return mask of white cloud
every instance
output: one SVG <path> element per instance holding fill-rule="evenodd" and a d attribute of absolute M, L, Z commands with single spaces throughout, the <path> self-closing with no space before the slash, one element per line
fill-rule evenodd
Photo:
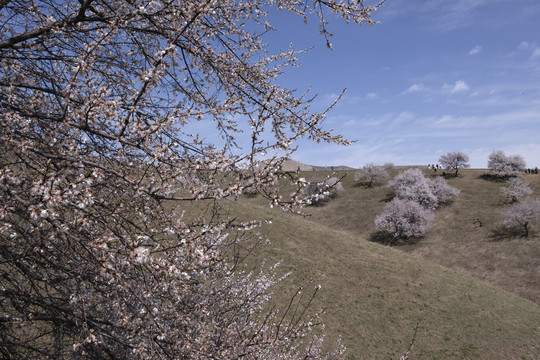
<path fill-rule="evenodd" d="M 523 41 L 519 44 L 518 49 L 519 50 L 524 50 L 522 51 L 531 50 L 536 47 L 536 43 L 530 43 L 526 41 Z"/>
<path fill-rule="evenodd" d="M 476 46 L 469 51 L 469 55 L 475 55 L 481 53 L 483 51 L 483 47 L 480 45 L 478 45 Z"/>
<path fill-rule="evenodd" d="M 406 111 L 402 111 L 394 120 L 393 123 L 394 125 L 399 124 L 408 123 L 415 118 L 414 114 L 413 114 L 410 112 Z"/>
<path fill-rule="evenodd" d="M 416 84 L 416 83 L 412 85 L 403 93 L 420 92 L 426 90 L 426 89 L 423 84 Z"/>
<path fill-rule="evenodd" d="M 447 93 L 454 94 L 462 92 L 465 92 L 469 90 L 469 86 L 467 84 L 464 80 L 458 80 L 453 84 L 455 85 L 444 84 L 442 88 L 442 91 Z"/>
<path fill-rule="evenodd" d="M 378 99 L 378 95 L 375 93 L 368 93 L 366 96 L 366 98 L 371 99 Z"/>
<path fill-rule="evenodd" d="M 531 52 L 530 60 L 540 57 L 540 46 L 535 42 L 531 42 L 523 41 L 518 45 L 518 50 L 527 52 Z"/>

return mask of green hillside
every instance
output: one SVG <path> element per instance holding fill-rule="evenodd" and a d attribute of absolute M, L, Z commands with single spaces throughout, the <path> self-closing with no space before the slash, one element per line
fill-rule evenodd
<path fill-rule="evenodd" d="M 256 254 L 259 260 L 266 258 L 270 263 L 281 260 L 280 272 L 293 271 L 292 275 L 276 288 L 275 303 L 283 307 L 298 286 L 312 287 L 319 284 L 323 287 L 316 298 L 314 309 L 327 308 L 324 320 L 329 340 L 335 340 L 339 335 L 347 349 L 347 359 L 398 359 L 407 349 L 418 324 L 414 347 L 410 359 L 538 359 L 540 352 L 540 306 L 534 301 L 538 291 L 539 239 L 535 234 L 529 239 L 503 237 L 498 229 L 496 212 L 504 206 L 498 190 L 502 183 L 487 181 L 479 177 L 484 171 L 471 170 L 456 179 L 450 178 L 449 183 L 463 191 L 454 203 L 437 211 L 435 225 L 425 238 L 415 244 L 390 247 L 372 241 L 374 232 L 373 219 L 382 209 L 390 194 L 386 187 L 368 188 L 354 184 L 352 171 L 346 173 L 344 194 L 324 206 L 305 209 L 311 216 L 305 218 L 270 209 L 262 198 L 244 198 L 230 204 L 230 212 L 241 217 L 271 219 L 272 223 L 261 230 L 273 242 Z M 540 176 L 534 185 L 535 193 L 540 194 Z M 503 290 L 503 285 L 512 279 L 517 283 Z M 318 171 L 305 176 L 321 176 Z M 473 223 L 478 217 L 483 226 Z"/>

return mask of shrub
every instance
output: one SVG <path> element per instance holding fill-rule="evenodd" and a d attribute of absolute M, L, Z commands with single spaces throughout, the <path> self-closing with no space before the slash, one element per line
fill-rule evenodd
<path fill-rule="evenodd" d="M 388 171 L 393 170 L 395 167 L 396 166 L 392 163 L 388 162 L 383 165 L 383 168 Z"/>
<path fill-rule="evenodd" d="M 460 193 L 459 190 L 451 186 L 442 178 L 438 177 L 433 180 L 425 178 L 422 171 L 417 168 L 411 168 L 401 173 L 388 183 L 388 187 L 392 188 L 398 198 L 402 199 L 415 201 L 427 209 L 436 209 L 440 203 L 447 203 Z"/>
<path fill-rule="evenodd" d="M 529 183 L 520 178 L 516 177 L 508 180 L 509 186 L 501 188 L 501 192 L 503 196 L 509 197 L 512 203 L 517 202 L 519 197 L 520 197 L 532 194 L 533 191 L 530 187 Z"/>
<path fill-rule="evenodd" d="M 375 220 L 375 225 L 377 229 L 386 231 L 391 234 L 394 238 L 407 239 L 411 237 L 421 237 L 430 229 L 432 221 L 434 217 L 433 211 L 425 208 L 416 202 L 411 200 L 407 200 L 395 198 L 385 206 L 383 213 L 377 216 Z"/>
<path fill-rule="evenodd" d="M 511 155 L 507 156 L 504 152 L 499 150 L 493 152 L 489 155 L 487 167 L 498 177 L 506 177 L 515 176 L 525 169 L 526 165 L 525 161 L 521 155 Z"/>
<path fill-rule="evenodd" d="M 431 209 L 435 209 L 438 204 L 438 200 L 432 191 L 429 184 L 429 180 L 425 178 L 421 170 L 416 168 L 412 168 L 402 172 L 389 182 L 387 186 L 394 190 L 397 198 L 414 201 L 426 208 Z"/>
<path fill-rule="evenodd" d="M 465 154 L 461 152 L 450 152 L 440 157 L 439 161 L 444 168 L 450 168 L 455 170 L 455 176 L 459 175 L 458 174 L 458 169 L 470 168 L 469 161 L 469 157 Z"/>
<path fill-rule="evenodd" d="M 255 197 L 258 193 L 257 188 L 253 186 L 249 186 L 245 188 L 244 187 L 243 193 L 247 196 L 251 197 Z"/>
<path fill-rule="evenodd" d="M 454 197 L 460 194 L 460 190 L 456 188 L 449 185 L 446 180 L 441 177 L 437 177 L 433 180 L 429 180 L 429 186 L 433 194 L 437 199 L 438 204 L 444 204 L 448 203 L 453 200 Z"/>
<path fill-rule="evenodd" d="M 521 202 L 512 204 L 503 214 L 503 222 L 507 227 L 516 228 L 523 230 L 523 236 L 528 237 L 531 229 L 536 225 L 540 223 L 540 199 L 535 198 L 533 199 L 527 199 Z"/>
<path fill-rule="evenodd" d="M 368 187 L 372 187 L 372 185 L 382 183 L 389 175 L 385 168 L 381 166 L 377 166 L 371 163 L 364 166 L 358 171 L 355 174 L 355 181 L 358 181 L 367 183 Z"/>

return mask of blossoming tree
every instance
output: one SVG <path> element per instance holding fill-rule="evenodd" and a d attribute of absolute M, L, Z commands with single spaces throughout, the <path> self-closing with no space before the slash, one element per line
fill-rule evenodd
<path fill-rule="evenodd" d="M 375 225 L 377 229 L 383 230 L 389 233 L 396 239 L 407 239 L 413 237 L 421 237 L 430 229 L 434 216 L 434 211 L 430 209 L 425 208 L 420 204 L 413 200 L 395 198 L 385 206 L 383 213 L 377 216 L 375 220 Z"/>
<path fill-rule="evenodd" d="M 449 168 L 455 170 L 455 176 L 457 176 L 459 169 L 465 169 L 470 167 L 468 154 L 467 155 L 462 152 L 450 152 L 441 156 L 439 159 L 439 161 L 444 168 Z"/>
<path fill-rule="evenodd" d="M 500 150 L 492 152 L 489 156 L 488 159 L 487 167 L 494 172 L 497 177 L 502 177 L 502 178 L 515 176 L 525 169 L 526 163 L 522 156 L 518 154 L 510 155 L 506 155 L 503 151 Z"/>
<path fill-rule="evenodd" d="M 355 174 L 355 178 L 354 176 L 355 181 L 366 182 L 368 187 L 372 187 L 375 184 L 381 184 L 385 179 L 389 177 L 388 173 L 384 166 L 378 166 L 372 163 L 370 163 L 365 165 L 359 170 Z"/>
<path fill-rule="evenodd" d="M 301 18 L 319 20 L 322 35 L 329 38 L 325 13 L 332 12 L 355 23 L 371 23 L 372 8 L 361 1 L 281 1 L 203 0 L 166 1 L 124 0 L 34 1 L 14 0 L 0 2 L 0 251 L 0 353 L 5 358 L 141 358 L 258 358 L 319 357 L 317 341 L 300 348 L 299 340 L 309 324 L 263 311 L 274 276 L 270 274 L 247 274 L 237 271 L 224 248 L 241 240 L 257 222 L 237 223 L 224 217 L 202 217 L 190 212 L 192 202 L 233 197 L 252 186 L 274 204 L 290 209 L 302 202 L 297 195 L 305 184 L 288 173 L 298 192 L 284 199 L 275 188 L 281 162 L 301 138 L 346 144 L 346 140 L 322 128 L 325 113 L 310 112 L 310 97 L 293 93 L 275 82 L 283 67 L 296 63 L 295 50 L 269 55 L 261 34 L 274 28 L 266 12 L 272 7 L 293 12 Z M 208 142 L 195 129 L 211 127 L 220 136 Z M 268 154 L 275 155 L 270 161 L 257 161 Z"/>
<path fill-rule="evenodd" d="M 533 193 L 529 183 L 522 179 L 518 177 L 513 177 L 508 180 L 509 185 L 505 187 L 501 187 L 500 191 L 501 191 L 502 195 L 509 198 L 512 203 L 518 202 L 519 198 Z"/>
<path fill-rule="evenodd" d="M 533 228 L 540 223 L 540 199 L 536 198 L 528 198 L 521 202 L 510 205 L 502 215 L 503 224 L 510 228 L 516 228 L 522 230 L 522 237 L 528 237 L 532 228 Z"/>

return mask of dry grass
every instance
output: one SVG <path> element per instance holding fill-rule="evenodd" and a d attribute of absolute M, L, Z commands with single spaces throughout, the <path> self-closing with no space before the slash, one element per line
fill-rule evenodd
<path fill-rule="evenodd" d="M 483 170 L 462 170 L 457 178 L 449 177 L 448 183 L 462 191 L 452 204 L 442 207 L 437 210 L 433 229 L 423 238 L 416 242 L 399 246 L 400 250 L 418 255 L 444 266 L 488 282 L 540 304 L 540 229 L 536 229 L 527 239 L 504 229 L 500 221 L 500 216 L 508 202 L 500 194 L 500 187 L 507 186 L 505 182 L 482 179 Z M 383 186 L 372 189 L 358 186 L 352 182 L 353 175 L 350 171 L 344 184 L 347 190 L 341 197 L 323 208 L 310 208 L 311 220 L 333 228 L 346 231 L 366 239 L 373 238 L 375 234 L 374 219 L 381 212 L 385 202 L 392 195 L 387 187 Z M 521 175 L 531 186 L 534 191 L 533 196 L 540 196 L 540 175 Z M 432 172 L 426 171 L 427 176 L 433 176 Z"/>
<path fill-rule="evenodd" d="M 497 228 L 497 215 L 504 205 L 499 199 L 499 184 L 478 178 L 482 171 L 469 170 L 460 177 L 448 180 L 464 193 L 452 204 L 437 211 L 435 227 L 426 237 L 415 244 L 392 247 L 381 245 L 369 240 L 375 231 L 373 221 L 389 198 L 389 191 L 384 186 L 370 189 L 354 184 L 352 171 L 344 178 L 345 193 L 325 206 L 308 208 L 309 218 L 304 218 L 269 209 L 265 201 L 259 198 L 245 198 L 231 205 L 230 211 L 234 216 L 272 219 L 273 223 L 262 230 L 273 241 L 270 246 L 259 251 L 256 257 L 282 261 L 281 271 L 292 271 L 293 275 L 276 289 L 275 302 L 283 306 L 297 287 L 303 285 L 311 287 L 321 283 L 323 291 L 317 297 L 316 308 L 328 308 L 324 320 L 330 340 L 340 335 L 348 349 L 347 356 L 351 359 L 396 359 L 407 349 L 417 323 L 419 327 L 411 359 L 537 359 L 540 352 L 540 305 L 523 297 L 536 298 L 538 290 L 538 238 L 493 238 L 493 229 Z M 473 222 L 479 215 L 483 224 L 481 228 Z M 536 182 L 533 186 L 537 194 L 540 190 Z"/>

